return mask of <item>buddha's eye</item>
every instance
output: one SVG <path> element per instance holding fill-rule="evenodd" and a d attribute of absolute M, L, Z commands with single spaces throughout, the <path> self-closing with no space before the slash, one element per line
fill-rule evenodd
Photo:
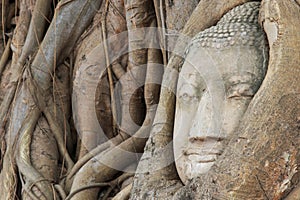
<path fill-rule="evenodd" d="M 245 84 L 240 84 L 234 85 L 229 88 L 227 92 L 227 98 L 233 98 L 246 97 L 251 98 L 253 97 L 255 93 L 249 84 L 243 83 Z"/>
<path fill-rule="evenodd" d="M 190 102 L 190 103 L 194 102 L 198 102 L 200 98 L 198 98 L 200 97 L 194 94 L 192 95 L 187 93 L 183 93 L 179 98 L 183 101 L 187 103 Z"/>
<path fill-rule="evenodd" d="M 182 103 L 187 105 L 193 103 L 198 103 L 202 94 L 202 88 L 200 88 L 200 85 L 196 85 L 196 86 L 192 84 L 188 83 L 184 83 L 179 87 L 177 95 L 178 98 Z"/>
<path fill-rule="evenodd" d="M 189 95 L 187 93 L 183 93 L 181 97 L 183 101 L 189 101 L 190 99 Z"/>

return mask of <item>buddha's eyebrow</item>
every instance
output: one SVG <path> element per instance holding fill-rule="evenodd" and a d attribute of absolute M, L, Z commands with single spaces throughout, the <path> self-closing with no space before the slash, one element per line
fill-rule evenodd
<path fill-rule="evenodd" d="M 228 80 L 227 81 L 231 80 L 232 77 L 236 76 L 240 76 L 242 79 L 243 80 L 249 81 L 254 78 L 258 78 L 259 76 L 259 75 L 252 72 L 245 72 L 244 74 L 238 73 L 231 73 L 233 74 L 228 73 L 224 76 L 224 80 Z"/>
<path fill-rule="evenodd" d="M 195 90 L 196 88 L 196 90 L 202 88 L 203 84 L 203 83 L 200 82 L 199 84 L 192 83 L 188 82 L 184 82 L 183 85 L 182 83 L 178 89 L 179 91 L 183 90 L 184 85 L 185 86 L 190 86 L 188 87 L 192 86 Z"/>
<path fill-rule="evenodd" d="M 191 72 L 182 74 L 182 76 L 186 83 L 187 82 L 188 82 L 192 84 L 193 83 L 204 84 L 201 82 L 203 82 L 202 80 L 203 78 L 200 73 L 201 72 L 195 71 L 193 72 Z"/>

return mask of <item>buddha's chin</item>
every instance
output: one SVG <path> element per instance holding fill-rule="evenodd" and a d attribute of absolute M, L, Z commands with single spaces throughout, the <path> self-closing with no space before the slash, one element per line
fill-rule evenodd
<path fill-rule="evenodd" d="M 186 169 L 186 173 L 188 177 L 188 179 L 191 179 L 196 177 L 202 174 L 204 174 L 208 172 L 215 162 L 216 161 L 200 162 L 191 161 L 187 163 L 186 162 L 187 167 Z"/>
<path fill-rule="evenodd" d="M 207 157 L 203 158 L 204 157 L 200 156 L 198 158 L 194 154 L 191 161 L 191 155 L 188 156 L 185 156 L 185 159 L 182 159 L 176 163 L 178 173 L 183 183 L 186 184 L 193 178 L 195 178 L 199 176 L 208 172 L 214 164 L 216 160 L 211 157 Z M 197 161 L 193 160 L 196 158 Z"/>

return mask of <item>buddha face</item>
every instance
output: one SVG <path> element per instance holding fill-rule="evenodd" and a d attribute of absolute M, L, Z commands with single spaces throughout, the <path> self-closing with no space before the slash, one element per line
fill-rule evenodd
<path fill-rule="evenodd" d="M 190 50 L 185 62 L 180 73 L 177 88 L 177 98 L 173 141 L 174 145 L 175 162 L 178 173 L 183 183 L 187 183 L 190 179 L 208 171 L 222 153 L 224 149 L 223 140 L 227 138 L 233 134 L 245 112 L 251 100 L 261 84 L 266 71 L 263 66 L 263 53 L 254 47 L 244 46 L 238 46 L 225 49 L 199 48 Z"/>

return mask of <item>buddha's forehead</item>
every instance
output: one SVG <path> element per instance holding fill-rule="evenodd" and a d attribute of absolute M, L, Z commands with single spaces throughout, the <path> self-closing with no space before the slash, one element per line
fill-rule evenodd
<path fill-rule="evenodd" d="M 264 61 L 264 54 L 263 50 L 258 48 L 254 46 L 230 46 L 230 48 L 224 48 L 220 49 L 214 48 L 191 48 L 188 54 L 187 54 L 185 62 L 182 68 L 180 73 L 182 77 L 187 78 L 191 77 L 192 78 L 210 75 L 214 74 L 222 76 L 230 74 L 246 73 L 250 73 L 259 76 L 263 75 L 265 70 Z"/>

